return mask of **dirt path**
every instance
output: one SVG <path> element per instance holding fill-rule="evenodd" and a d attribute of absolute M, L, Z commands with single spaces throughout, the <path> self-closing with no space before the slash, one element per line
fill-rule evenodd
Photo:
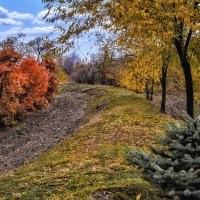
<path fill-rule="evenodd" d="M 18 127 L 8 128 L 4 130 L 0 130 L 0 172 L 7 172 L 15 169 L 23 164 L 31 161 L 37 157 L 41 153 L 53 146 L 75 131 L 80 125 L 84 115 L 84 111 L 86 110 L 89 97 L 89 95 L 81 93 L 75 92 L 65 92 L 64 94 L 58 95 L 54 103 L 47 109 L 39 113 L 33 115 L 28 118 L 24 124 Z"/>

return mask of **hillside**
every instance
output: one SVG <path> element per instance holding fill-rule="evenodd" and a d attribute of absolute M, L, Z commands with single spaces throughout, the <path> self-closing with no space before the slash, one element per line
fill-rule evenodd
<path fill-rule="evenodd" d="M 139 147 L 145 149 L 151 144 L 155 143 L 156 135 L 163 132 L 163 123 L 170 119 L 169 116 L 159 113 L 159 109 L 154 104 L 149 102 L 130 91 L 118 88 L 103 86 L 77 85 L 65 86 L 61 91 L 61 95 L 67 92 L 72 92 L 78 94 L 87 95 L 89 99 L 84 120 L 81 127 L 74 133 L 45 153 L 41 154 L 36 160 L 18 169 L 14 172 L 6 175 L 1 174 L 0 183 L 0 199 L 21 199 L 45 199 L 58 200 L 56 199 L 99 200 L 109 199 L 130 200 L 135 199 L 137 194 L 142 193 L 142 199 L 161 199 L 159 192 L 140 177 L 140 171 L 136 168 L 129 166 L 125 159 L 125 150 L 127 146 Z M 68 104 L 67 99 L 65 103 Z"/>

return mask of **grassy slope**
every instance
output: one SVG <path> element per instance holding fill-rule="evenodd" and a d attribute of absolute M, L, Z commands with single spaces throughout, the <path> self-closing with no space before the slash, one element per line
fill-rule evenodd
<path fill-rule="evenodd" d="M 156 134 L 162 132 L 163 126 L 163 122 L 169 119 L 167 115 L 160 114 L 158 108 L 151 103 L 129 91 L 117 88 L 101 86 L 76 85 L 64 89 L 69 90 L 77 90 L 77 88 L 83 92 L 96 94 L 96 98 L 90 106 L 89 116 L 84 124 L 79 131 L 56 146 L 48 152 L 43 154 L 35 161 L 19 169 L 12 174 L 0 177 L 0 199 L 50 199 L 54 200 L 61 199 L 79 200 L 83 199 L 87 200 L 94 199 L 103 199 L 102 194 L 112 197 L 115 196 L 115 199 L 135 199 L 136 194 L 141 192 L 143 199 L 156 199 L 156 191 L 146 182 L 140 178 L 140 173 L 136 168 L 130 167 L 125 160 L 124 151 L 127 145 L 141 147 L 145 149 L 147 145 L 154 143 Z"/>

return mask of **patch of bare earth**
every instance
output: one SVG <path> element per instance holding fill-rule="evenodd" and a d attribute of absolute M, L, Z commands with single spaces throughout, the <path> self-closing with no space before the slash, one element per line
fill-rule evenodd
<path fill-rule="evenodd" d="M 8 172 L 17 168 L 33 160 L 40 154 L 53 146 L 68 136 L 76 131 L 80 126 L 87 108 L 88 100 L 92 97 L 86 93 L 76 92 L 65 92 L 62 94 L 57 96 L 55 102 L 48 108 L 42 111 L 28 117 L 25 121 L 26 122 L 20 125 L 21 126 L 7 128 L 0 130 L 0 172 Z"/>
<path fill-rule="evenodd" d="M 186 96 L 184 92 L 185 91 L 177 91 L 177 93 L 171 94 L 167 94 L 166 107 L 166 112 L 172 116 L 179 119 L 180 118 L 182 118 L 183 112 L 186 112 Z M 159 106 L 160 106 L 161 100 L 161 94 L 156 94 L 154 98 L 154 102 Z M 194 106 L 197 113 L 200 113 L 200 101 L 196 101 Z"/>

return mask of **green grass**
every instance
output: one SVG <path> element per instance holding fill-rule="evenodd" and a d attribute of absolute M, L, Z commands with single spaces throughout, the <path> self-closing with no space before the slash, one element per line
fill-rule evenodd
<path fill-rule="evenodd" d="M 132 92 L 122 89 L 104 86 L 73 85 L 62 90 L 77 90 L 97 96 L 90 104 L 86 120 L 80 130 L 57 145 L 49 151 L 39 156 L 37 160 L 20 168 L 16 172 L 6 175 L 2 175 L 0 179 L 0 200 L 6 199 L 10 200 L 15 199 L 23 200 L 28 199 L 32 200 L 37 199 L 45 199 L 56 200 L 60 199 L 69 200 L 83 200 L 102 199 L 104 193 L 110 195 L 110 199 L 121 200 L 134 200 L 137 194 L 142 193 L 142 199 L 159 199 L 156 195 L 160 192 L 154 188 L 147 182 L 141 178 L 141 172 L 135 167 L 130 167 L 126 160 L 124 152 L 127 145 L 146 149 L 148 145 L 155 143 L 156 135 L 163 132 L 163 122 L 170 119 L 169 116 L 159 113 L 159 109 L 153 104 L 138 96 Z"/>

